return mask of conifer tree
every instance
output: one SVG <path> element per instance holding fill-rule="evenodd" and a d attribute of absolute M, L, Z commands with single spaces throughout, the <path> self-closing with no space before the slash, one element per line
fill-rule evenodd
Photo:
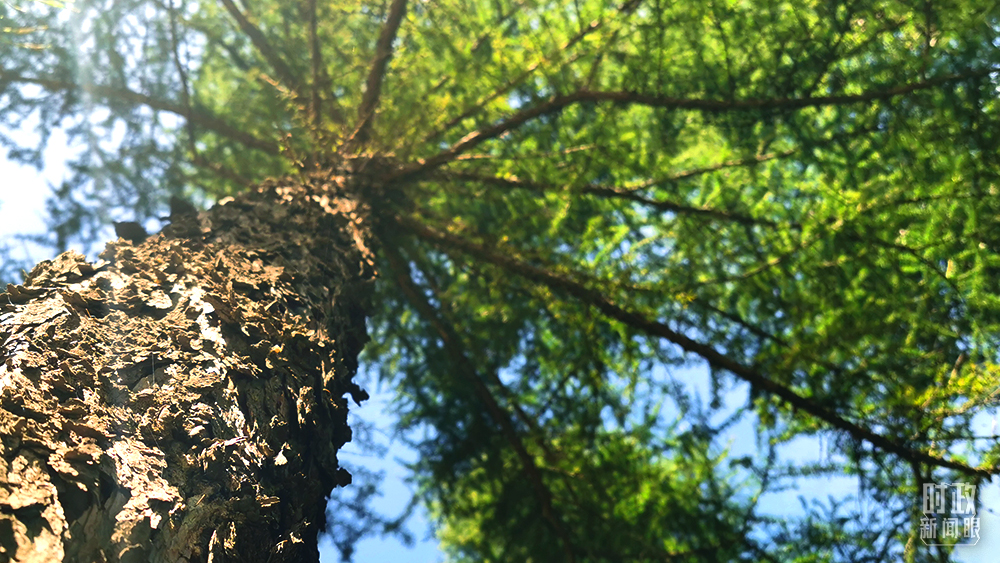
<path fill-rule="evenodd" d="M 9 30 L 0 46 L 3 141 L 12 158 L 38 165 L 52 131 L 64 130 L 75 152 L 70 175 L 50 200 L 51 244 L 59 251 L 95 244 L 111 219 L 123 234 L 92 263 L 73 251 L 38 265 L 0 298 L 2 459 L 6 478 L 0 494 L 0 550 L 13 560 L 314 561 L 328 490 L 349 481 L 335 454 L 349 437 L 346 396 L 366 397 L 353 380 L 360 352 L 394 389 L 399 423 L 421 455 L 413 471 L 446 553 L 455 561 L 942 561 L 954 548 L 926 545 L 919 495 L 927 483 L 983 484 L 999 472 L 1000 446 L 979 428 L 997 407 L 998 382 L 1000 190 L 1000 9 L 982 2 L 756 2 L 568 1 L 213 2 L 82 0 L 0 7 Z M 772 518 L 758 508 L 760 496 L 800 476 L 852 475 L 881 511 L 866 515 L 835 503 L 809 509 L 800 517 Z M 830 445 L 820 464 L 782 458 L 782 444 L 817 437 Z M 746 421 L 758 428 L 754 454 L 732 456 L 725 436 Z M 689 381 L 692 364 L 710 369 L 707 398 Z M 178 201 L 215 202 L 201 214 Z M 14 132 L 27 126 L 39 134 L 30 143 Z"/>

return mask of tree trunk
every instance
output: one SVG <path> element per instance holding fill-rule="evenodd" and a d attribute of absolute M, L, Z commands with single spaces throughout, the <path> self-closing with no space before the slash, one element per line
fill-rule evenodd
<path fill-rule="evenodd" d="M 135 246 L 123 240 L 109 244 L 98 262 L 90 265 L 79 253 L 69 252 L 35 266 L 22 287 L 10 285 L 0 297 L 0 427 L 0 561 L 195 561 L 318 561 L 317 533 L 324 528 L 326 497 L 334 486 L 350 483 L 350 475 L 338 465 L 336 452 L 350 437 L 345 392 L 360 401 L 366 396 L 351 380 L 366 336 L 365 305 L 374 274 L 366 208 L 352 195 L 363 180 L 354 174 L 270 182 L 201 214 L 175 212 L 165 231 Z"/>

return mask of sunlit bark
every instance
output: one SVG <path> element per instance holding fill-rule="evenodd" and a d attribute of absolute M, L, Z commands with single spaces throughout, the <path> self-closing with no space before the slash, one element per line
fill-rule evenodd
<path fill-rule="evenodd" d="M 360 400 L 365 394 L 351 381 L 365 340 L 365 302 L 373 275 L 365 210 L 350 195 L 354 176 L 330 176 L 311 180 L 271 182 L 201 214 L 175 216 L 163 232 L 136 246 L 122 240 L 109 244 L 97 264 L 72 251 L 36 266 L 22 286 L 9 286 L 0 299 L 0 337 L 4 362 L 0 367 L 0 554 L 15 561 L 317 561 L 316 535 L 324 528 L 326 497 L 334 486 L 350 483 L 350 475 L 338 465 L 337 450 L 350 439 L 345 392 Z"/>

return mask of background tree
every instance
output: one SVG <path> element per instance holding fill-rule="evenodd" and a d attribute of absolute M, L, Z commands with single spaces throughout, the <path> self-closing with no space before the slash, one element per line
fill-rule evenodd
<path fill-rule="evenodd" d="M 374 187 L 359 196 L 372 212 L 378 271 L 367 356 L 396 391 L 400 428 L 411 432 L 421 456 L 414 470 L 447 552 L 457 560 L 830 560 L 947 560 L 948 549 L 925 549 L 919 539 L 917 492 L 925 481 L 983 481 L 999 471 L 996 437 L 974 435 L 973 421 L 996 406 L 998 313 L 998 93 L 1000 9 L 988 2 L 549 2 L 428 2 L 257 3 L 87 1 L 61 11 L 34 5 L 2 14 L 23 29 L 40 29 L 37 51 L 4 42 L 1 78 L 6 127 L 35 126 L 42 144 L 26 147 L 5 136 L 12 157 L 37 164 L 51 129 L 62 126 L 80 152 L 71 178 L 56 190 L 50 208 L 54 247 L 93 243 L 109 218 L 151 221 L 173 193 L 214 201 L 270 177 L 367 171 Z M 850 473 L 886 510 L 871 522 L 838 508 L 777 522 L 756 510 L 758 495 L 791 476 Z M 822 466 L 799 466 L 776 459 L 773 447 L 799 436 L 828 436 L 832 453 Z M 731 458 L 721 435 L 745 416 L 759 424 L 759 453 Z M 677 369 L 696 360 L 711 367 L 711 396 L 702 403 Z M 746 392 L 739 406 L 725 399 Z"/>

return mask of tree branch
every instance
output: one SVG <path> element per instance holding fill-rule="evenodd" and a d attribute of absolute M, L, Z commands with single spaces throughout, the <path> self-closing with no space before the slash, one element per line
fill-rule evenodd
<path fill-rule="evenodd" d="M 233 170 L 218 163 L 210 160 L 199 154 L 195 154 L 191 162 L 199 167 L 206 169 L 219 176 L 228 179 L 236 185 L 241 187 L 250 185 L 252 181 Z"/>
<path fill-rule="evenodd" d="M 330 80 L 323 60 L 318 30 L 318 10 L 316 0 L 306 0 L 305 15 L 308 21 L 309 31 L 311 74 L 311 110 L 314 127 L 319 130 L 322 124 L 325 100 L 328 107 L 329 116 L 332 122 L 338 125 L 343 125 L 346 120 L 343 109 L 339 103 L 336 96 L 330 89 Z M 324 91 L 328 96 L 327 101 L 321 96 Z"/>
<path fill-rule="evenodd" d="M 406 10 L 406 0 L 393 0 L 385 23 L 376 44 L 375 56 L 372 62 L 366 81 L 366 87 L 358 113 L 358 121 L 353 132 L 345 145 L 348 148 L 353 148 L 354 143 L 358 142 L 362 143 L 367 142 L 376 107 L 379 102 L 386 69 L 392 54 L 392 46 L 397 34 Z"/>
<path fill-rule="evenodd" d="M 173 0 L 170 0 L 169 8 L 169 15 L 172 54 L 175 67 L 179 75 L 181 83 L 181 88 L 182 102 L 186 111 L 191 113 L 191 99 L 188 81 L 186 72 L 180 58 L 179 49 L 179 44 L 176 21 L 176 10 Z M 185 119 L 185 123 L 188 136 L 188 145 L 193 159 L 198 159 L 198 154 L 196 144 L 196 133 L 194 125 L 191 119 Z"/>
<path fill-rule="evenodd" d="M 52 92 L 84 92 L 92 96 L 113 99 L 146 106 L 156 110 L 165 111 L 183 116 L 200 127 L 247 146 L 274 155 L 280 154 L 278 143 L 264 141 L 250 134 L 233 127 L 221 119 L 206 112 L 188 108 L 181 104 L 155 98 L 123 88 L 116 88 L 91 84 L 81 85 L 52 78 L 38 77 L 27 77 L 0 71 L 0 80 L 15 83 L 34 84 Z"/>
<path fill-rule="evenodd" d="M 989 68 L 903 85 L 898 87 L 852 95 L 821 96 L 800 98 L 782 98 L 754 100 L 719 100 L 669 97 L 625 91 L 598 91 L 582 90 L 569 94 L 552 96 L 548 100 L 518 112 L 490 126 L 470 133 L 442 152 L 421 161 L 400 173 L 400 177 L 413 177 L 454 160 L 460 155 L 484 142 L 516 129 L 525 123 L 546 115 L 557 113 L 568 107 L 578 104 L 610 102 L 629 106 L 636 105 L 655 108 L 696 110 L 711 113 L 770 110 L 787 111 L 811 107 L 864 103 L 903 95 L 945 84 L 1000 72 L 1000 68 Z"/>
<path fill-rule="evenodd" d="M 458 368 L 467 378 L 492 419 L 501 427 L 501 432 L 520 460 L 525 476 L 532 484 L 542 508 L 542 514 L 562 541 L 568 563 L 573 563 L 575 558 L 571 540 L 565 528 L 552 505 L 552 495 L 544 483 L 541 473 L 532 456 L 526 449 L 510 419 L 497 402 L 478 374 L 476 367 L 466 354 L 461 344 L 461 338 L 450 324 L 443 321 L 434 308 L 421 293 L 407 271 L 406 263 L 395 247 L 389 243 L 383 247 L 398 285 L 412 305 L 434 328 L 444 343 L 447 352 Z"/>
<path fill-rule="evenodd" d="M 649 198 L 636 192 L 642 187 L 626 188 L 607 186 L 585 185 L 565 188 L 569 193 L 582 193 L 607 198 L 626 199 L 650 207 L 662 212 L 671 212 L 679 214 L 698 215 L 748 225 L 759 225 L 776 226 L 774 222 L 745 215 L 706 207 L 695 207 L 658 199 Z M 524 189 L 539 192 L 563 191 L 563 187 L 556 184 L 551 184 L 525 181 L 514 178 L 503 178 L 460 173 L 442 175 L 443 178 L 456 180 L 475 181 L 507 188 Z M 648 184 L 653 185 L 661 182 L 654 180 Z"/>
<path fill-rule="evenodd" d="M 505 270 L 573 297 L 596 308 L 604 314 L 652 336 L 664 338 L 687 352 L 700 356 L 715 368 L 729 371 L 755 388 L 777 397 L 795 409 L 803 411 L 856 438 L 909 461 L 916 461 L 936 466 L 950 468 L 968 475 L 988 478 L 1000 472 L 997 468 L 979 468 L 906 447 L 866 427 L 847 419 L 788 387 L 770 379 L 751 366 L 746 366 L 724 355 L 711 346 L 696 341 L 671 329 L 665 324 L 648 318 L 643 314 L 623 308 L 602 294 L 575 281 L 522 261 L 510 255 L 497 253 L 481 245 L 450 234 L 438 231 L 411 218 L 396 215 L 397 224 L 421 238 L 448 249 L 453 249 L 493 264 Z"/>
<path fill-rule="evenodd" d="M 439 137 L 465 120 L 479 113 L 487 104 L 511 91 L 529 77 L 554 55 L 550 54 L 541 58 L 517 75 L 513 77 L 485 97 L 477 101 L 460 114 L 449 121 L 423 138 L 422 142 L 429 142 Z M 589 34 L 601 28 L 604 23 L 600 20 L 594 20 L 566 42 L 555 49 L 554 54 L 558 55 L 563 53 L 585 38 Z M 579 55 L 570 58 L 570 62 L 575 61 Z"/>
<path fill-rule="evenodd" d="M 317 11 L 316 0 L 308 0 L 307 4 L 309 27 L 309 35 L 311 54 L 312 83 L 311 85 L 312 101 L 311 108 L 314 126 L 318 132 L 322 124 L 322 114 L 320 88 L 321 84 L 321 54 L 318 41 L 317 18 Z"/>
<path fill-rule="evenodd" d="M 283 83 L 298 97 L 300 90 L 300 82 L 292 70 L 277 53 L 260 30 L 252 23 L 246 17 L 231 0 L 220 0 L 225 8 L 236 21 L 240 28 L 275 72 L 278 79 Z"/>
<path fill-rule="evenodd" d="M 499 14 L 497 20 L 487 27 L 485 31 L 476 38 L 472 43 L 472 47 L 467 50 L 471 53 L 475 53 L 490 37 L 503 29 L 513 16 L 520 14 L 528 3 L 528 0 L 516 0 L 508 9 L 505 13 Z M 465 69 L 468 67 L 469 59 L 459 62 L 455 69 L 456 71 L 444 76 L 429 90 L 428 94 L 433 94 L 455 79 L 463 77 Z M 452 22 L 460 22 L 460 18 L 452 17 Z M 436 27 L 436 21 L 432 19 L 432 27 Z M 459 51 L 456 47 L 452 46 L 452 51 Z M 440 37 L 444 33 L 439 33 L 435 36 Z"/>

